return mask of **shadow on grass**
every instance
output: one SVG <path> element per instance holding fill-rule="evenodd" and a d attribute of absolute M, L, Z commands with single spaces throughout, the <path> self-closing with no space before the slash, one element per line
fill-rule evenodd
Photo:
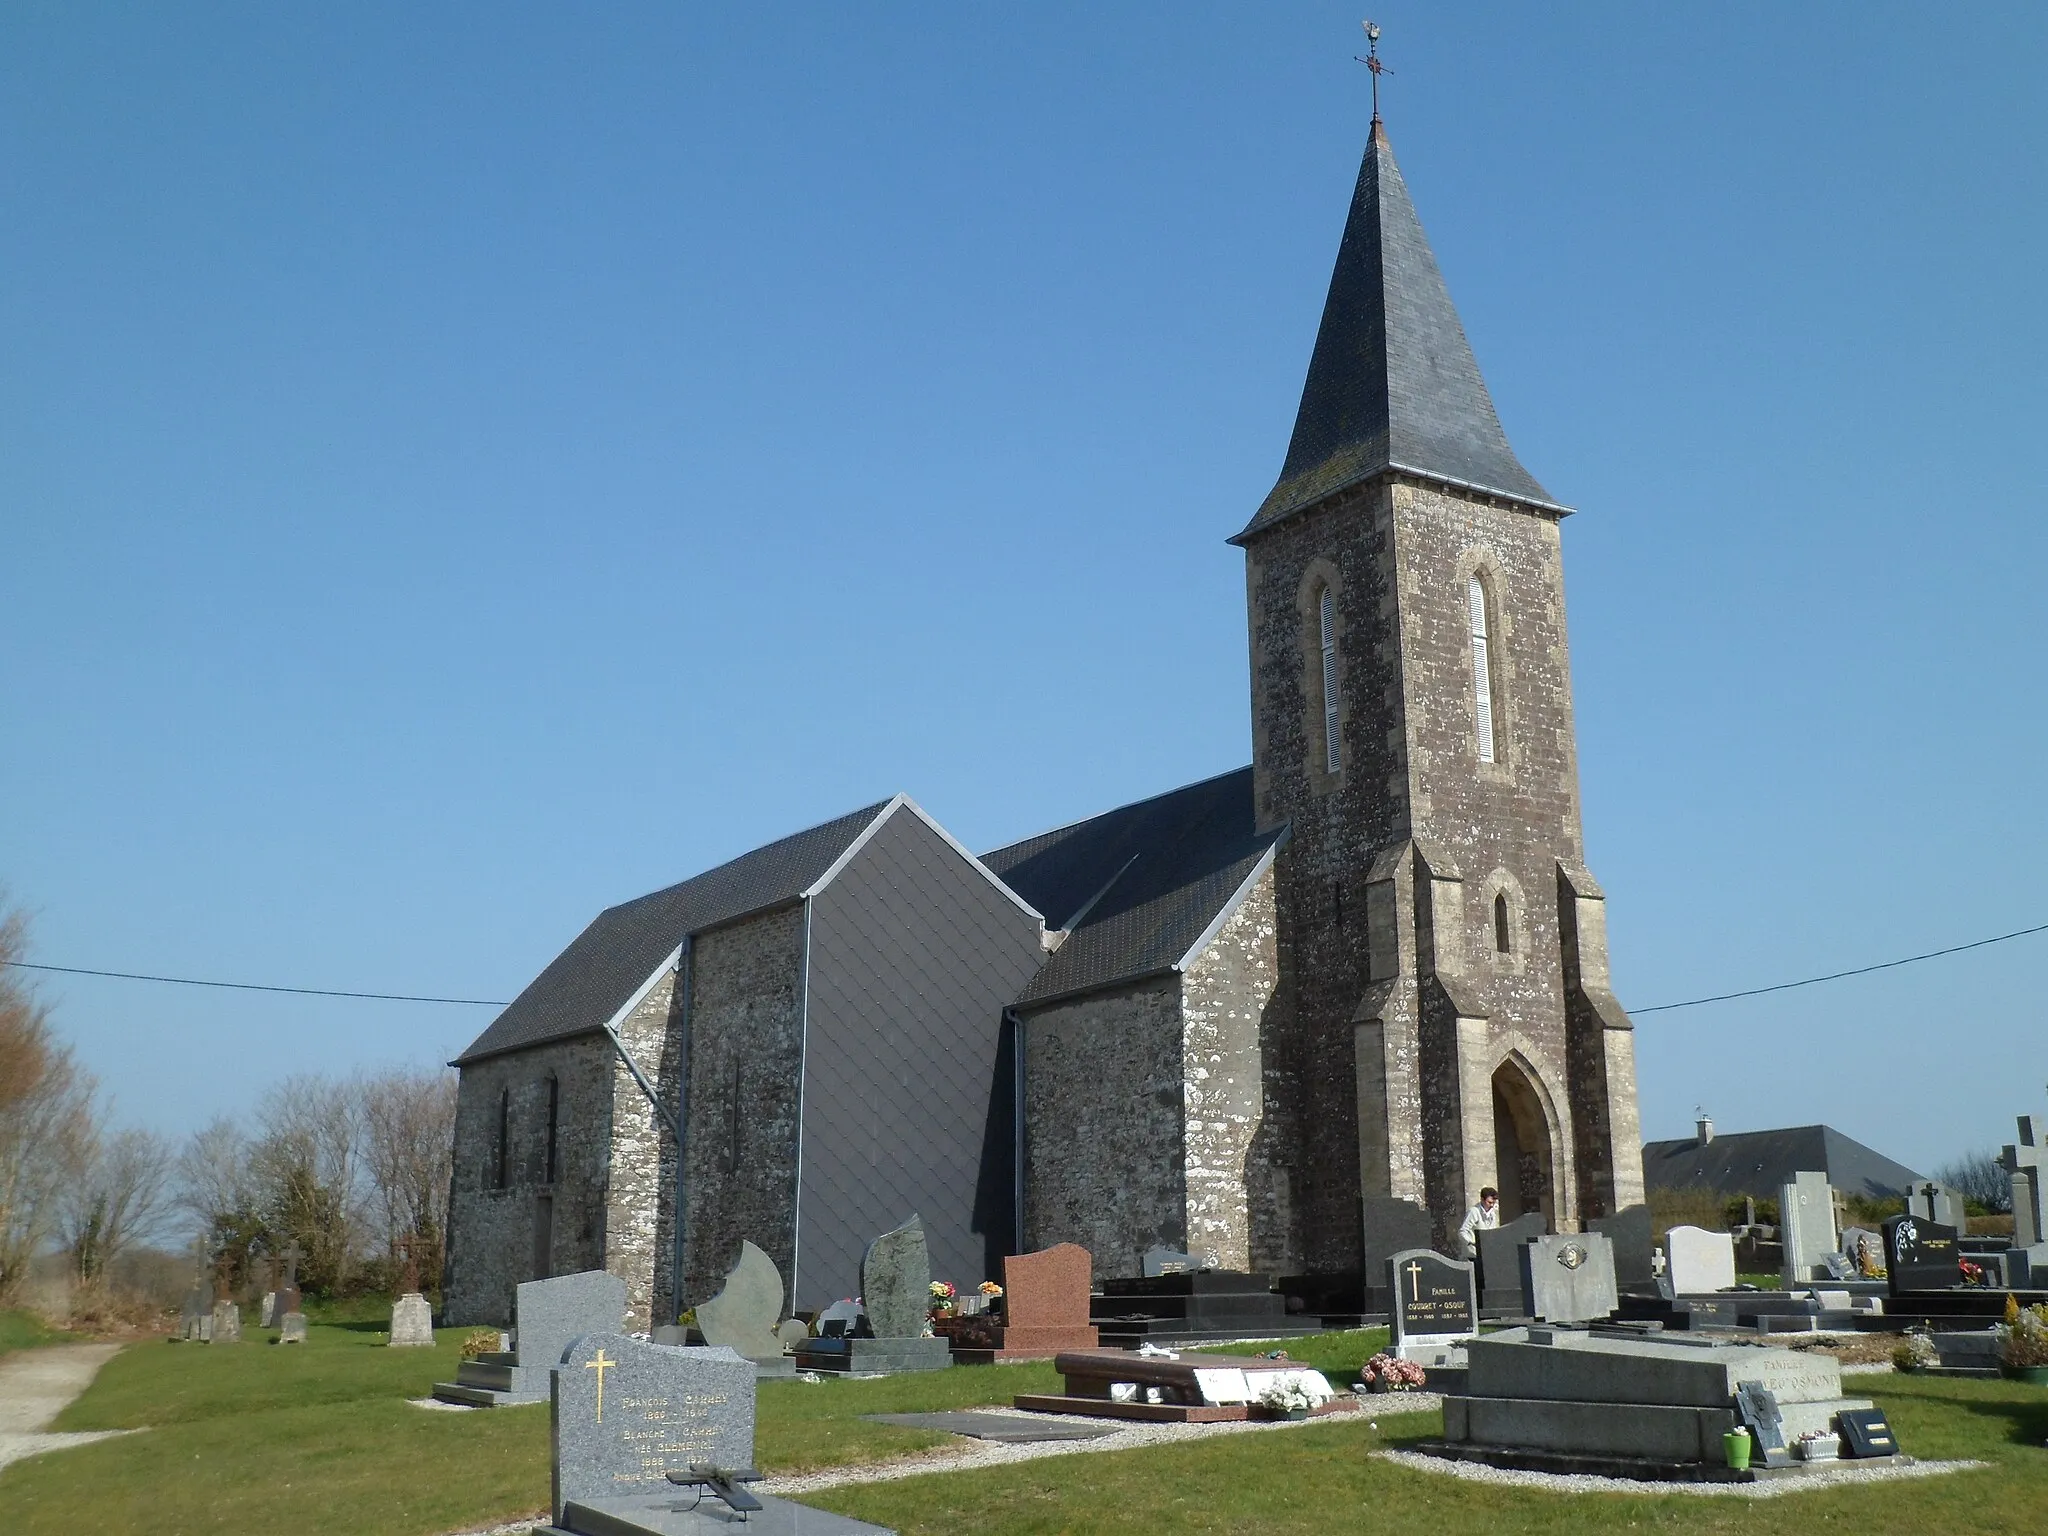
<path fill-rule="evenodd" d="M 2033 1401 L 1963 1400 L 1947 1399 L 1948 1406 L 1963 1409 L 1979 1417 L 2008 1420 L 2008 1439 L 2013 1443 L 2038 1448 L 2048 1441 L 2048 1399 Z"/>

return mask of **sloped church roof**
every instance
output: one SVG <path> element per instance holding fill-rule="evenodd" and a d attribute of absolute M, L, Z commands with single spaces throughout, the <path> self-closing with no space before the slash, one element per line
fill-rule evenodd
<path fill-rule="evenodd" d="M 1507 439 L 1382 127 L 1376 119 L 1360 170 L 1286 459 L 1276 485 L 1238 540 L 1337 491 L 1392 470 L 1498 495 L 1545 511 L 1567 512 L 1519 462 Z"/>

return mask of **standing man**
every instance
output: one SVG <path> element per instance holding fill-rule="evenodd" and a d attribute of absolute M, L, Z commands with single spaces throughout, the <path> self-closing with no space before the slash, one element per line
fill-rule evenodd
<path fill-rule="evenodd" d="M 1479 1203 L 1469 1209 L 1459 1231 L 1461 1258 L 1476 1263 L 1479 1257 L 1478 1231 L 1498 1229 L 1499 1223 L 1499 1198 L 1497 1189 L 1489 1186 L 1481 1188 Z"/>

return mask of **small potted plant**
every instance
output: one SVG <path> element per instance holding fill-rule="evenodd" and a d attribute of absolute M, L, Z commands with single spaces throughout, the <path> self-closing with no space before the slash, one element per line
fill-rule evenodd
<path fill-rule="evenodd" d="M 1793 1443 L 1792 1449 L 1796 1458 L 1809 1462 L 1840 1460 L 1840 1439 L 1836 1432 L 1829 1430 L 1814 1430 L 1801 1435 Z"/>
<path fill-rule="evenodd" d="M 2034 1385 L 2048 1386 L 2048 1303 L 2022 1308 L 2014 1295 L 2008 1294 L 2004 1320 L 1999 1326 L 2001 1362 L 2006 1376 Z"/>
<path fill-rule="evenodd" d="M 1314 1404 L 1314 1399 L 1298 1381 L 1282 1380 L 1268 1386 L 1260 1392 L 1257 1402 L 1266 1417 L 1296 1421 L 1306 1420 Z"/>
<path fill-rule="evenodd" d="M 986 1311 L 999 1318 L 1004 1314 L 1004 1287 L 991 1279 L 979 1283 L 978 1290 L 985 1300 Z"/>
<path fill-rule="evenodd" d="M 934 1280 L 929 1285 L 930 1300 L 929 1305 L 930 1315 L 933 1320 L 954 1316 L 956 1288 L 950 1281 Z"/>

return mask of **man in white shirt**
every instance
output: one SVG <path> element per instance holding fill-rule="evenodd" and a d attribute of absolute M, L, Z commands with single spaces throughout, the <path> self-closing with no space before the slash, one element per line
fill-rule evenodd
<path fill-rule="evenodd" d="M 1479 1254 L 1477 1233 L 1482 1230 L 1493 1230 L 1499 1227 L 1499 1199 L 1497 1190 L 1489 1186 L 1481 1189 L 1479 1203 L 1469 1209 L 1459 1231 L 1462 1259 L 1476 1263 Z"/>

